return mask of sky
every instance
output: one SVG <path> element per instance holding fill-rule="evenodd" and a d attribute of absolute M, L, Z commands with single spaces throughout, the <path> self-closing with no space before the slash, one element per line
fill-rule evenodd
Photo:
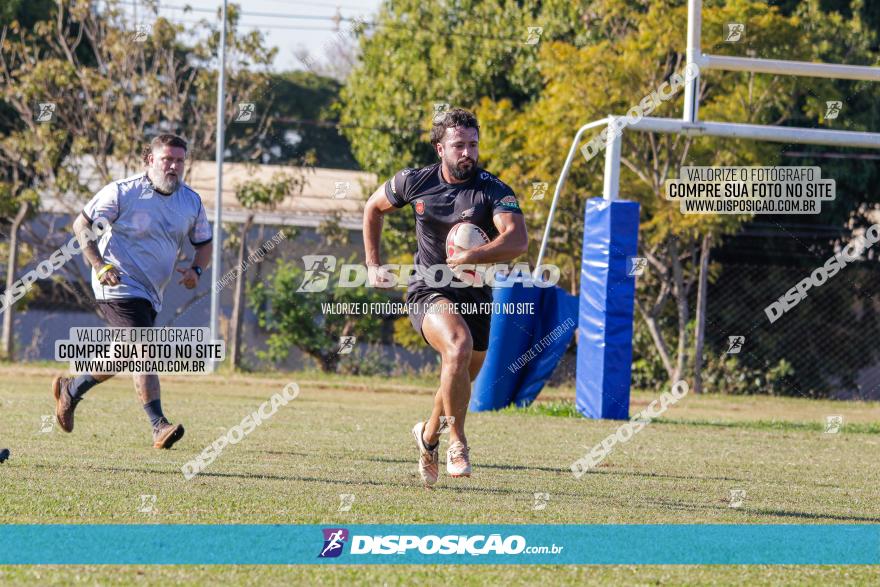
<path fill-rule="evenodd" d="M 241 21 L 243 30 L 259 29 L 265 34 L 268 45 L 279 49 L 273 69 L 277 71 L 306 68 L 294 52 L 303 48 L 318 61 L 322 61 L 325 55 L 325 47 L 340 33 L 344 34 L 352 24 L 350 20 L 340 22 L 338 31 L 333 20 L 334 15 L 340 15 L 344 18 L 371 20 L 377 12 L 382 0 L 342 0 L 338 2 L 323 0 L 237 0 L 243 14 Z M 217 9 L 222 4 L 222 0 L 159 0 L 159 13 L 170 20 L 190 25 L 203 18 L 213 19 Z M 142 6 L 136 8 L 133 1 L 128 4 L 132 14 L 137 10 L 140 18 L 147 22 L 151 19 L 143 19 L 146 13 Z M 187 12 L 182 9 L 186 6 L 192 6 L 193 12 Z"/>

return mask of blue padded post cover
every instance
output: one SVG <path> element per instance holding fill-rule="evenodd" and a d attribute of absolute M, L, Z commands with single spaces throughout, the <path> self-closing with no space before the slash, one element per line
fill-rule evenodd
<path fill-rule="evenodd" d="M 536 398 L 567 348 L 577 325 L 577 298 L 555 286 L 537 287 L 527 278 L 513 283 L 508 287 L 493 288 L 494 300 L 499 310 L 492 313 L 489 346 L 485 362 L 474 384 L 469 409 L 473 411 L 497 410 L 516 402 L 518 406 L 527 406 Z M 504 312 L 504 305 L 532 303 L 533 312 Z"/>
<path fill-rule="evenodd" d="M 628 419 L 631 372 L 635 277 L 629 275 L 633 257 L 637 255 L 639 220 L 639 203 L 626 201 L 607 201 L 600 198 L 588 199 L 585 215 L 583 249 L 580 282 L 576 392 L 576 406 L 579 412 L 588 418 Z"/>
<path fill-rule="evenodd" d="M 538 324 L 527 357 L 533 357 L 522 367 L 523 375 L 513 398 L 513 403 L 520 407 L 528 406 L 534 401 L 552 374 L 568 347 L 575 333 L 577 326 L 578 298 L 554 286 L 541 290 L 540 305 L 536 309 Z M 516 369 L 518 362 L 508 368 Z"/>

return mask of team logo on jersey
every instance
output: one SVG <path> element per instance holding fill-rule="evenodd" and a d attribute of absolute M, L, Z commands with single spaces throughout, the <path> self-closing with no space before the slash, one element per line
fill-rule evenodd
<path fill-rule="evenodd" d="M 414 205 L 416 213 L 420 215 L 424 214 L 425 206 L 424 201 L 418 200 L 420 201 L 416 201 Z"/>
<path fill-rule="evenodd" d="M 504 184 L 501 180 L 494 176 L 493 176 L 488 172 L 482 171 L 479 176 L 481 180 L 487 181 L 490 180 L 499 185 L 507 188 L 506 184 Z"/>
<path fill-rule="evenodd" d="M 470 218 L 474 215 L 475 211 L 475 207 L 471 207 L 471 208 L 465 210 L 460 213 L 460 219 L 463 220 L 469 218 Z"/>
<path fill-rule="evenodd" d="M 520 208 L 516 199 L 514 195 L 508 195 L 501 199 L 499 203 L 502 207 L 513 209 L 518 209 Z"/>

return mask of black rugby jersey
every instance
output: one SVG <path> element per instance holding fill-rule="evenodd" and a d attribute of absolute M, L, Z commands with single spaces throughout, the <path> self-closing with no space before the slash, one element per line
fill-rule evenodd
<path fill-rule="evenodd" d="M 443 180 L 440 162 L 430 166 L 418 169 L 403 169 L 385 184 L 386 197 L 397 209 L 411 203 L 413 209 L 418 247 L 414 260 L 416 266 L 445 265 L 447 256 L 445 248 L 445 241 L 450 228 L 461 222 L 469 222 L 479 226 L 492 240 L 499 234 L 492 221 L 494 214 L 505 213 L 522 214 L 513 190 L 492 174 L 478 167 L 472 178 L 465 183 L 451 184 Z"/>

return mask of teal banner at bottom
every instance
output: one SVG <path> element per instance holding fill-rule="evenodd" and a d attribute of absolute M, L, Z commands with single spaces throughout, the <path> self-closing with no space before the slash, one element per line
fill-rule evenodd
<path fill-rule="evenodd" d="M 0 525 L 0 564 L 497 564 L 812 564 L 833 565 L 880 564 L 880 525 L 426 525 L 153 525 Z"/>

